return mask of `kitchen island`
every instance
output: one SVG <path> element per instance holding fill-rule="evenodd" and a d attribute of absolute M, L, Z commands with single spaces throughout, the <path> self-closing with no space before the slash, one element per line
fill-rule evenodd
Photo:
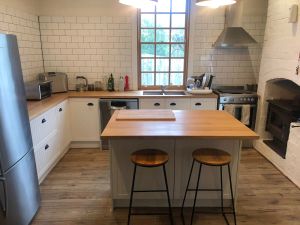
<path fill-rule="evenodd" d="M 235 197 L 236 197 L 237 181 L 240 159 L 241 143 L 244 140 L 258 139 L 258 135 L 227 113 L 223 111 L 203 111 L 173 110 L 176 120 L 118 120 L 118 112 L 115 112 L 102 134 L 102 138 L 109 138 L 110 142 L 111 158 L 111 182 L 112 198 L 114 207 L 127 207 L 131 185 L 133 169 L 133 165 L 130 160 L 130 154 L 134 151 L 146 148 L 154 148 L 163 150 L 169 154 L 169 161 L 166 166 L 171 199 L 173 207 L 177 207 L 181 205 L 192 161 L 192 153 L 195 149 L 204 147 L 211 148 L 218 148 L 226 151 L 232 155 L 232 160 L 231 164 L 233 188 Z M 161 189 L 164 187 L 163 176 L 161 168 L 150 169 L 138 167 L 136 178 L 136 189 Z M 167 206 L 166 201 L 166 197 L 164 193 L 137 193 L 135 197 L 134 205 L 142 207 L 145 206 Z M 202 176 L 200 182 L 201 188 L 220 188 L 218 168 L 209 168 L 204 166 Z M 199 197 L 198 206 L 220 206 L 220 194 L 212 192 L 199 192 Z M 229 204 L 230 200 L 230 192 L 228 180 L 228 174 L 224 172 L 224 195 L 225 203 Z M 187 205 L 191 205 L 193 194 L 187 196 Z M 192 177 L 191 183 L 195 188 L 196 178 L 196 172 Z M 158 111 L 152 110 L 153 115 L 157 115 Z"/>

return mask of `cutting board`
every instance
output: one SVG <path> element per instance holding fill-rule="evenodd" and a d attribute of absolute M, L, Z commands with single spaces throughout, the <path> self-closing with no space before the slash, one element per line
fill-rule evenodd
<path fill-rule="evenodd" d="M 176 119 L 174 114 L 172 110 L 119 110 L 117 115 L 116 120 L 121 121 L 175 121 Z"/>

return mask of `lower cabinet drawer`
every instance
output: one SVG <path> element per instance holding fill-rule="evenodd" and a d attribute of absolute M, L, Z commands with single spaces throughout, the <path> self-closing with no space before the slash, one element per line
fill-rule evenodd
<path fill-rule="evenodd" d="M 34 147 L 35 146 L 42 142 L 55 128 L 56 124 L 55 109 L 52 109 L 48 111 L 39 116 L 31 121 L 30 122 L 32 137 Z"/>
<path fill-rule="evenodd" d="M 198 98 L 200 99 L 194 98 L 196 99 L 191 99 L 191 109 L 194 110 L 216 110 L 217 108 L 217 99 L 211 98 Z"/>
<path fill-rule="evenodd" d="M 163 99 L 159 99 L 159 98 L 157 99 L 140 99 L 140 109 L 165 109 L 165 100 Z"/>
<path fill-rule="evenodd" d="M 57 147 L 56 142 L 57 136 L 57 132 L 55 131 L 56 132 L 52 132 L 49 136 L 44 139 L 44 141 L 37 145 L 34 149 L 36 163 L 37 171 L 39 179 L 40 179 L 51 166 L 56 159 L 58 155 Z"/>
<path fill-rule="evenodd" d="M 178 110 L 189 110 L 190 108 L 190 99 L 188 98 L 169 98 L 171 99 L 166 99 L 165 101 L 166 107 L 167 109 Z"/>

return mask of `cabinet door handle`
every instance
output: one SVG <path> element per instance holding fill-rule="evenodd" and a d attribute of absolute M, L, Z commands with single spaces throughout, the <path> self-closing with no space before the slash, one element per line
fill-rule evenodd
<path fill-rule="evenodd" d="M 92 103 L 88 103 L 87 106 L 94 106 L 94 104 Z"/>
<path fill-rule="evenodd" d="M 160 106 L 160 103 L 155 103 L 154 106 Z"/>
<path fill-rule="evenodd" d="M 195 103 L 195 106 L 201 106 L 203 104 L 201 103 Z"/>
<path fill-rule="evenodd" d="M 62 112 L 64 110 L 61 108 L 59 108 L 59 112 Z"/>
<path fill-rule="evenodd" d="M 176 103 L 170 103 L 170 106 L 176 106 Z"/>
<path fill-rule="evenodd" d="M 42 119 L 42 124 L 45 123 L 46 123 L 46 119 Z"/>
<path fill-rule="evenodd" d="M 7 191 L 6 178 L 4 176 L 0 176 L 0 183 L 2 183 L 3 190 L 4 204 L 1 199 L 0 197 L 0 204 L 3 215 L 6 216 L 7 208 Z M 1 170 L 1 174 L 3 174 L 2 168 Z"/>
<path fill-rule="evenodd" d="M 45 149 L 46 151 L 50 146 L 48 144 L 46 144 Z"/>

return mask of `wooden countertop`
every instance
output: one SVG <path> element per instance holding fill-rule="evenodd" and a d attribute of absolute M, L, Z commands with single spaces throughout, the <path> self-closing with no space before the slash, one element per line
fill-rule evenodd
<path fill-rule="evenodd" d="M 208 111 L 174 110 L 176 121 L 116 121 L 117 113 L 115 112 L 112 117 L 101 136 L 105 138 L 121 138 L 144 137 L 184 137 L 210 139 L 259 139 L 258 135 L 239 121 L 225 111 L 209 110 Z"/>
<path fill-rule="evenodd" d="M 172 98 L 176 97 L 177 98 L 217 98 L 217 95 L 213 93 L 209 94 L 193 95 L 186 93 L 186 95 L 143 95 L 143 91 L 134 91 L 118 92 L 100 91 L 96 91 L 78 92 L 72 91 L 70 92 L 69 93 L 69 97 L 76 98 L 76 97 L 83 98 Z"/>
<path fill-rule="evenodd" d="M 62 102 L 67 99 L 68 99 L 69 95 L 68 93 L 63 93 L 59 94 L 54 94 L 50 97 L 42 100 L 40 101 L 27 101 L 27 105 L 29 114 L 29 119 L 31 120 L 45 112 Z"/>
<path fill-rule="evenodd" d="M 154 95 L 150 95 L 144 96 L 142 91 L 135 91 L 119 92 L 97 91 L 78 92 L 70 91 L 67 93 L 54 94 L 50 97 L 40 101 L 28 101 L 28 108 L 29 116 L 30 120 L 31 120 L 52 108 L 63 101 L 68 98 L 175 98 L 173 97 L 180 98 L 217 98 L 217 95 L 213 94 L 197 95 L 192 95 L 188 94 L 184 96 L 176 96 L 172 95 L 164 96 Z"/>

